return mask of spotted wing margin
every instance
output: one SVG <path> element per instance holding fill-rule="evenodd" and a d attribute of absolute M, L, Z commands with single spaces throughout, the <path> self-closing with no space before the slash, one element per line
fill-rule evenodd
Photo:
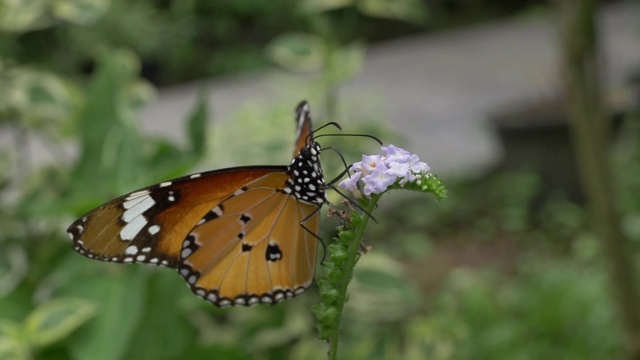
<path fill-rule="evenodd" d="M 179 255 L 184 239 L 195 225 L 208 211 L 222 200 L 246 184 L 272 173 L 285 173 L 288 169 L 284 166 L 254 166 L 223 169 L 194 174 L 144 188 L 119 197 L 96 208 L 74 222 L 67 230 L 73 244 L 73 249 L 87 257 L 104 261 L 132 263 L 141 262 L 176 267 L 179 262 Z"/>
<path fill-rule="evenodd" d="M 195 294 L 221 307 L 235 305 L 253 305 L 259 303 L 273 304 L 301 293 L 311 285 L 315 269 L 319 215 L 316 205 L 301 202 L 283 191 L 288 176 L 281 173 L 273 173 L 256 180 L 212 209 L 189 234 L 181 255 L 183 264 L 178 270 Z M 303 219 L 305 228 L 301 227 Z"/>

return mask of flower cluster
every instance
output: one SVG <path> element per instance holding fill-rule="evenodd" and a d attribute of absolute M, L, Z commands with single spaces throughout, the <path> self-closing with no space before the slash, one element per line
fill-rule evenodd
<path fill-rule="evenodd" d="M 342 187 L 353 192 L 358 189 L 358 181 L 362 180 L 364 184 L 363 191 L 366 196 L 382 193 L 397 182 L 401 187 L 408 182 L 414 182 L 419 176 L 427 173 L 431 169 L 426 163 L 420 162 L 418 156 L 395 146 L 389 145 L 381 148 L 385 155 L 363 155 L 361 162 L 354 163 L 350 169 L 356 172 L 338 184 Z"/>

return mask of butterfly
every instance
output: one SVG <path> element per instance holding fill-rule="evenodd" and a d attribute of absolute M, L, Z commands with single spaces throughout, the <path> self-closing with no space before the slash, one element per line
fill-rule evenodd
<path fill-rule="evenodd" d="M 320 209 L 325 203 L 325 181 L 319 159 L 321 147 L 313 138 L 309 103 L 302 100 L 294 110 L 297 127 L 294 158 L 289 166 L 247 166 L 222 169 L 199 173 L 156 184 L 127 194 L 105 203 L 75 221 L 67 230 L 75 251 L 89 258 L 118 263 L 148 263 L 176 269 L 196 295 L 220 307 L 238 305 L 273 304 L 300 294 L 311 285 L 315 271 Z"/>

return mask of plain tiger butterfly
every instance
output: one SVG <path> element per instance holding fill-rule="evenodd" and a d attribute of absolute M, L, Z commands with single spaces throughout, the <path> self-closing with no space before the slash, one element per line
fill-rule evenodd
<path fill-rule="evenodd" d="M 315 270 L 319 222 L 319 210 L 325 202 L 325 182 L 319 159 L 321 147 L 313 138 L 309 104 L 303 100 L 295 109 L 297 125 L 294 158 L 289 166 L 250 166 L 230 168 L 198 173 L 147 187 L 127 194 L 103 204 L 75 221 L 67 230 L 72 241 L 74 250 L 89 258 L 118 263 L 148 263 L 177 269 L 194 293 L 220 307 L 236 305 L 273 304 L 301 293 L 311 285 Z"/>

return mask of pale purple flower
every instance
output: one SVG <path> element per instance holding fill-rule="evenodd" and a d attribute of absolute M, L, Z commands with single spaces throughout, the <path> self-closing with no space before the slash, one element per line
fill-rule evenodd
<path fill-rule="evenodd" d="M 357 184 L 361 179 L 364 184 L 363 193 L 368 196 L 373 193 L 382 193 L 397 181 L 399 186 L 403 186 L 408 182 L 420 181 L 419 177 L 427 173 L 431 169 L 426 163 L 420 162 L 418 156 L 395 146 L 391 145 L 380 148 L 385 152 L 385 156 L 377 155 L 363 155 L 362 161 L 354 164 L 351 169 L 356 172 L 350 177 L 342 181 L 339 185 L 347 190 L 354 191 L 358 188 Z"/>
<path fill-rule="evenodd" d="M 411 154 L 407 151 L 401 148 L 396 147 L 391 144 L 388 146 L 384 146 L 380 149 L 386 153 L 384 158 L 385 164 L 389 164 L 393 162 L 404 162 L 409 158 Z"/>
<path fill-rule="evenodd" d="M 351 175 L 339 183 L 338 185 L 343 188 L 350 191 L 354 192 L 358 189 L 357 184 L 360 179 L 361 179 L 362 173 L 362 172 L 357 171 L 352 175 Z"/>
<path fill-rule="evenodd" d="M 388 174 L 393 175 L 399 177 L 403 177 L 410 173 L 410 164 L 397 162 L 392 162 L 394 163 L 389 164 L 389 167 L 387 171 Z"/>
<path fill-rule="evenodd" d="M 377 166 L 373 171 L 362 179 L 362 180 L 365 185 L 363 190 L 365 195 L 369 195 L 372 193 L 382 193 L 391 185 L 397 180 L 397 176 L 392 175 L 388 174 L 387 170 L 382 166 Z"/>
<path fill-rule="evenodd" d="M 363 155 L 361 162 L 358 162 L 353 165 L 353 170 L 360 171 L 364 173 L 371 173 L 376 167 L 381 166 L 386 168 L 382 156 L 378 155 Z"/>
<path fill-rule="evenodd" d="M 429 172 L 430 168 L 426 163 L 422 162 L 420 162 L 418 156 L 414 154 L 412 154 L 409 158 L 406 163 L 410 165 L 410 170 L 414 173 Z"/>
<path fill-rule="evenodd" d="M 410 164 L 397 162 L 393 162 L 389 165 L 389 169 L 386 171 L 391 175 L 393 175 L 401 179 L 399 183 L 402 187 L 407 181 L 413 181 L 415 178 L 411 171 Z"/>

